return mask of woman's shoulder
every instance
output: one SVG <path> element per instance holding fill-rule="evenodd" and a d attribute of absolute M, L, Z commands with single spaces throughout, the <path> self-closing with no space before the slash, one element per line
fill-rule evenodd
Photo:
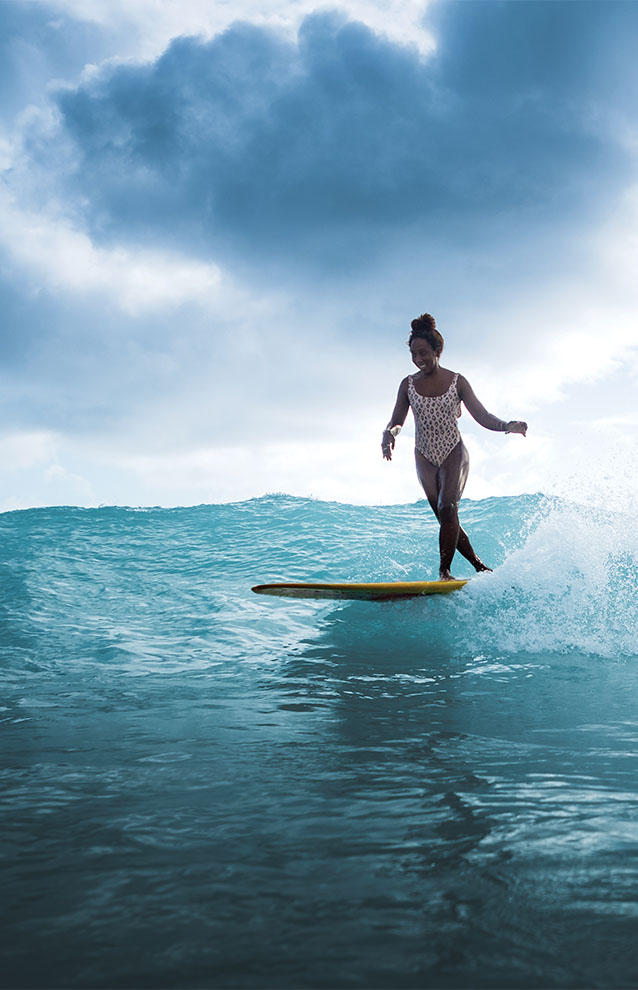
<path fill-rule="evenodd" d="M 453 383 L 458 383 L 462 380 L 462 376 L 459 373 L 447 368 L 439 367 L 439 371 L 441 374 L 441 380 L 444 386 L 450 388 Z"/>
<path fill-rule="evenodd" d="M 460 383 L 466 380 L 462 374 L 457 371 L 447 368 L 439 367 L 439 371 L 443 374 L 450 385 L 453 381 Z"/>

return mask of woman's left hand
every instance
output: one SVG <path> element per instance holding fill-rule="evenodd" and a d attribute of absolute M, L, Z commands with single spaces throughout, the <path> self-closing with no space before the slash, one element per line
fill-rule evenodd
<path fill-rule="evenodd" d="M 522 421 L 509 421 L 506 425 L 505 433 L 517 433 L 526 436 L 528 426 L 526 422 Z"/>

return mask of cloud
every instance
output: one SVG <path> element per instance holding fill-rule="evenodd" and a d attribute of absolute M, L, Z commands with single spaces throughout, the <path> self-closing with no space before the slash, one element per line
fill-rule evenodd
<path fill-rule="evenodd" d="M 21 0 L 4 0 L 0 5 L 0 88 L 2 92 L 0 119 L 7 123 L 30 102 L 42 103 L 46 100 L 47 86 L 53 80 L 77 79 L 88 60 L 101 61 L 106 55 L 108 50 L 101 32 L 96 25 L 84 20 L 80 20 L 43 2 L 34 3 Z"/>
<path fill-rule="evenodd" d="M 336 14 L 307 16 L 294 44 L 270 29 L 237 23 L 213 39 L 179 38 L 153 63 L 107 66 L 78 85 L 58 92 L 59 128 L 54 141 L 67 140 L 67 150 L 54 181 L 95 238 L 147 242 L 161 236 L 165 242 L 233 263 L 278 258 L 300 267 L 357 268 L 398 238 L 440 246 L 462 242 L 469 228 L 497 230 L 525 221 L 531 231 L 569 216 L 583 223 L 629 173 L 632 159 L 624 146 L 596 128 L 609 94 L 596 88 L 586 54 L 594 34 L 606 42 L 598 61 L 610 63 L 612 40 L 638 20 L 638 8 L 605 20 L 600 4 L 445 4 L 434 7 L 441 34 L 436 54 L 425 58 L 414 48 L 398 45 Z M 39 129 L 26 134 L 25 151 L 36 162 L 51 158 Z"/>
<path fill-rule="evenodd" d="M 117 37 L 120 46 L 133 43 L 138 56 L 146 60 L 156 58 L 176 36 L 195 35 L 210 38 L 227 29 L 231 23 L 239 20 L 274 29 L 294 41 L 300 23 L 309 13 L 338 8 L 350 19 L 357 20 L 396 43 L 409 44 L 426 53 L 434 49 L 433 39 L 424 27 L 423 18 L 429 0 L 342 0 L 337 4 L 330 0 L 272 0 L 266 5 L 260 0 L 235 0 L 231 3 L 212 3 L 208 0 L 138 0 L 108 0 L 50 0 L 50 9 L 76 19 L 98 25 L 106 34 Z"/>
<path fill-rule="evenodd" d="M 86 234 L 73 228 L 65 218 L 27 212 L 19 209 L 0 190 L 0 245 L 21 267 L 26 275 L 44 280 L 49 288 L 85 294 L 95 292 L 108 296 L 124 311 L 134 315 L 148 309 L 177 306 L 185 302 L 200 303 L 213 298 L 221 280 L 220 270 L 212 264 L 173 255 L 158 249 L 101 248 L 93 244 Z"/>

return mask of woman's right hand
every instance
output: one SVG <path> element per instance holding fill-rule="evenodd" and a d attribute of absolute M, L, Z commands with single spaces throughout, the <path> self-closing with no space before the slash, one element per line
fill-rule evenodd
<path fill-rule="evenodd" d="M 395 445 L 395 437 L 389 429 L 387 429 L 383 432 L 381 445 L 383 458 L 392 461 L 392 451 Z"/>

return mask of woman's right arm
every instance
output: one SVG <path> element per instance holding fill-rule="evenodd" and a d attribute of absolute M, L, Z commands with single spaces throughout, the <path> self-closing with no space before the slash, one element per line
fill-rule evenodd
<path fill-rule="evenodd" d="M 381 446 L 383 457 L 388 460 L 392 460 L 392 451 L 395 445 L 395 439 L 404 423 L 409 409 L 408 391 L 407 390 L 408 379 L 406 378 L 400 384 L 394 409 L 387 427 L 383 433 Z"/>

